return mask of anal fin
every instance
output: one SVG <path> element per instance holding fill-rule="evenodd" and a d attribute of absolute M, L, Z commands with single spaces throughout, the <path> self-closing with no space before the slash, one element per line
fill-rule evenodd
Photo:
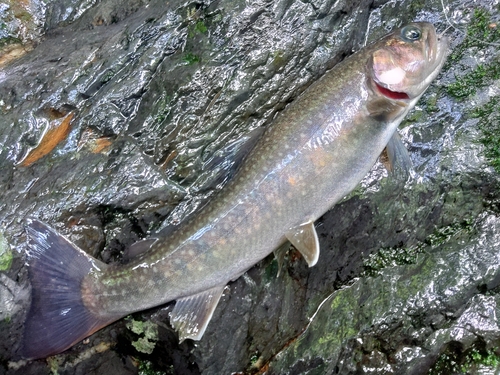
<path fill-rule="evenodd" d="M 285 235 L 292 244 L 302 255 L 310 267 L 314 266 L 318 261 L 320 249 L 319 248 L 319 243 L 316 231 L 314 226 L 314 222 L 310 221 L 289 230 Z"/>
<path fill-rule="evenodd" d="M 170 316 L 170 322 L 179 335 L 180 343 L 186 339 L 200 340 L 204 333 L 219 301 L 225 287 L 225 285 L 215 287 L 194 295 L 182 298 L 177 300 L 174 308 Z"/>

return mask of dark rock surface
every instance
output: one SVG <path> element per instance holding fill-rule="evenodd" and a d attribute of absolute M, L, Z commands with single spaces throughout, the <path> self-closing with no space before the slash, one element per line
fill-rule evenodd
<path fill-rule="evenodd" d="M 500 281 L 500 236 L 498 174 L 498 107 L 500 92 L 498 6 L 488 2 L 454 1 L 443 10 L 441 1 L 310 1 L 245 1 L 74 0 L 0 2 L 0 47 L 4 55 L 23 47 L 22 57 L 13 56 L 0 70 L 0 333 L 0 374 L 209 374 L 246 373 L 293 374 L 409 374 L 494 373 L 500 362 L 498 348 L 500 340 L 498 288 Z M 388 178 L 382 165 L 377 164 L 356 190 L 317 222 L 322 252 L 318 264 L 310 270 L 295 250 L 288 251 L 278 277 L 278 260 L 267 258 L 228 287 L 202 341 L 179 343 L 167 320 L 170 305 L 135 314 L 105 328 L 63 354 L 44 360 L 25 362 L 17 355 L 29 298 L 29 284 L 24 264 L 25 238 L 23 225 L 28 216 L 47 222 L 91 254 L 109 262 L 121 261 L 125 247 L 157 230 L 170 231 L 219 190 L 234 168 L 233 164 L 259 127 L 269 125 L 275 115 L 314 81 L 344 57 L 397 26 L 415 20 L 432 21 L 441 32 L 449 25 L 445 15 L 459 28 L 449 30 L 452 54 L 442 73 L 400 129 L 416 170 L 410 182 Z M 34 151 L 42 138 L 46 144 L 54 140 L 55 148 L 42 157 Z M 49 129 L 62 129 L 45 137 Z"/>

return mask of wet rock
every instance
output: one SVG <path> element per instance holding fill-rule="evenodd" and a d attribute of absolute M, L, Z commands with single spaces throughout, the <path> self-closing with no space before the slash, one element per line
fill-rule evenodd
<path fill-rule="evenodd" d="M 497 295 L 489 295 L 489 291 L 498 287 L 500 269 L 498 251 L 500 221 L 495 215 L 480 218 L 477 228 L 454 235 L 454 239 L 434 248 L 430 246 L 412 265 L 385 268 L 375 277 L 363 277 L 326 298 L 311 319 L 304 333 L 281 353 L 271 364 L 269 373 L 294 373 L 294 368 L 315 369 L 321 373 L 335 373 L 346 374 L 365 373 L 426 374 L 447 345 L 453 344 L 468 348 L 481 339 L 490 344 L 499 340 Z M 318 357 L 323 360 L 318 364 Z"/>
<path fill-rule="evenodd" d="M 382 164 L 377 164 L 358 188 L 317 222 L 322 252 L 318 264 L 310 269 L 290 244 L 281 269 L 276 259 L 267 258 L 227 288 L 202 341 L 180 343 L 167 322 L 171 305 L 132 315 L 133 322 L 145 321 L 155 335 L 147 338 L 147 351 L 136 346 L 145 336 L 123 320 L 105 328 L 63 354 L 44 360 L 25 362 L 18 355 L 24 315 L 29 304 L 29 285 L 23 260 L 26 247 L 23 225 L 27 217 L 36 217 L 48 223 L 90 253 L 108 262 L 121 262 L 124 248 L 158 230 L 171 231 L 222 188 L 258 128 L 270 124 L 274 116 L 316 79 L 345 56 L 394 27 L 413 20 L 431 21 L 442 31 L 448 26 L 440 2 L 370 2 L 228 1 L 168 2 L 156 0 L 101 1 L 53 0 L 38 10 L 36 1 L 20 3 L 36 22 L 32 34 L 22 34 L 11 1 L 0 7 L 0 18 L 9 28 L 0 38 L 15 37 L 18 48 L 34 49 L 12 57 L 0 71 L 0 220 L 7 247 L 13 250 L 9 266 L 0 273 L 0 333 L 5 339 L 0 345 L 0 373 L 50 373 L 120 374 L 153 371 L 188 374 L 253 373 L 354 373 L 388 374 L 453 373 L 453 363 L 474 368 L 492 368 L 500 333 L 497 322 L 498 259 L 498 174 L 493 143 L 498 118 L 498 53 L 498 21 L 494 6 L 485 1 L 472 13 L 466 0 L 449 3 L 448 15 L 460 28 L 450 31 L 452 54 L 441 75 L 400 129 L 416 170 L 408 182 L 388 178 Z M 38 151 L 49 131 L 64 125 L 68 128 L 51 134 L 43 153 Z"/>

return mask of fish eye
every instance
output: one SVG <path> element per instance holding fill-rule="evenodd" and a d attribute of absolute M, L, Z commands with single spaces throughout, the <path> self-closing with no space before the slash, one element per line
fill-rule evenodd
<path fill-rule="evenodd" d="M 422 34 L 421 30 L 415 26 L 410 25 L 412 26 L 407 26 L 402 29 L 401 31 L 401 35 L 402 39 L 409 42 L 413 42 L 418 40 L 421 38 Z"/>

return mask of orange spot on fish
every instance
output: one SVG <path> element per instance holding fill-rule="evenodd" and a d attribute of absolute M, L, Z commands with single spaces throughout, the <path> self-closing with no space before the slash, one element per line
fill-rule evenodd
<path fill-rule="evenodd" d="M 327 165 L 328 155 L 322 148 L 318 147 L 319 148 L 316 148 L 314 153 L 311 154 L 310 159 L 315 168 L 320 170 L 326 166 Z"/>
<path fill-rule="evenodd" d="M 72 112 L 62 118 L 54 119 L 51 121 L 47 130 L 36 147 L 27 154 L 20 163 L 21 166 L 29 166 L 51 152 L 60 142 L 66 139 L 71 129 L 70 123 L 74 115 Z M 48 117 L 58 117 L 53 114 L 58 111 L 52 110 Z"/>

